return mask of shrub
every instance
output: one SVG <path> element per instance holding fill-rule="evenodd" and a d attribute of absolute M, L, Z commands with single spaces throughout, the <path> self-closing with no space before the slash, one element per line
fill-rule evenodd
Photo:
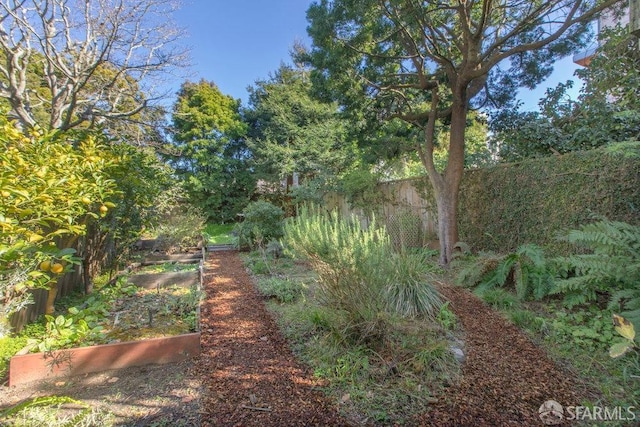
<path fill-rule="evenodd" d="M 19 337 L 4 336 L 0 338 L 0 379 L 4 379 L 8 371 L 9 360 L 19 351 L 27 344 L 27 339 L 21 336 Z"/>
<path fill-rule="evenodd" d="M 236 230 L 238 241 L 238 247 L 243 248 L 249 247 L 253 248 L 281 238 L 283 234 L 283 227 L 284 211 L 280 208 L 266 201 L 257 201 L 249 204 L 243 211 L 244 221 L 236 226 Z"/>
<path fill-rule="evenodd" d="M 391 311 L 405 317 L 415 317 L 421 315 L 434 319 L 438 316 L 442 303 L 442 299 L 430 282 L 434 279 L 431 264 L 424 254 L 393 254 L 390 260 L 389 266 L 391 270 L 388 276 L 391 280 L 386 287 L 386 299 Z"/>
<path fill-rule="evenodd" d="M 8 325 L 1 325 L 13 314 L 31 302 L 29 289 L 38 288 L 48 289 L 51 295 L 55 296 L 59 274 L 71 271 L 71 264 L 79 264 L 79 259 L 69 256 L 77 251 L 71 245 L 82 240 L 87 233 L 87 229 L 94 227 L 115 205 L 112 201 L 117 192 L 115 183 L 108 172 L 115 162 L 102 138 L 86 134 L 79 139 L 73 139 L 65 133 L 51 133 L 43 135 L 35 128 L 26 133 L 21 132 L 13 123 L 8 123 L 6 114 L 0 114 L 0 222 L 0 324 L 0 329 L 5 329 Z M 47 268 L 41 268 L 43 261 L 46 265 L 61 264 L 64 260 L 65 270 L 52 272 Z"/>
<path fill-rule="evenodd" d="M 282 279 L 274 277 L 261 279 L 258 283 L 258 287 L 260 291 L 265 297 L 274 298 L 281 303 L 290 303 L 296 300 L 301 294 L 303 287 L 301 283 L 290 279 Z"/>
<path fill-rule="evenodd" d="M 389 238 L 383 227 L 377 228 L 374 219 L 365 230 L 354 217 L 350 221 L 341 219 L 335 211 L 329 214 L 302 208 L 297 218 L 292 218 L 286 223 L 284 240 L 290 253 L 308 260 L 319 276 L 321 298 L 324 304 L 345 314 L 345 335 L 354 337 L 358 341 L 376 340 L 384 336 L 392 317 L 397 315 L 406 316 L 425 315 L 436 318 L 440 305 L 440 298 L 428 282 L 424 265 L 425 259 L 415 256 L 393 254 Z"/>
<path fill-rule="evenodd" d="M 478 292 L 482 293 L 487 290 L 497 287 L 513 286 L 519 300 L 533 299 L 540 300 L 551 292 L 553 284 L 553 275 L 541 248 L 532 244 L 521 245 L 514 253 L 501 256 L 491 255 L 481 258 L 460 273 L 458 281 L 468 286 L 477 286 Z"/>
<path fill-rule="evenodd" d="M 564 303 L 570 307 L 598 300 L 599 293 L 608 296 L 610 308 L 622 312 L 623 316 L 635 322 L 640 322 L 640 290 L 637 285 L 640 281 L 640 227 L 621 222 L 601 220 L 568 232 L 564 239 L 573 244 L 576 248 L 588 252 L 558 259 L 563 277 L 556 281 L 555 293 L 564 295 Z"/>
<path fill-rule="evenodd" d="M 592 212 L 619 221 L 640 225 L 637 208 L 640 204 L 640 165 L 637 155 L 640 150 L 640 142 L 631 142 L 611 147 L 523 161 L 519 163 L 479 169 L 467 172 L 461 185 L 460 202 L 460 238 L 476 250 L 513 251 L 524 243 L 534 243 L 544 247 L 548 254 L 565 256 L 571 254 L 572 248 L 568 242 L 557 239 L 558 230 L 575 228 L 588 221 Z"/>
<path fill-rule="evenodd" d="M 159 196 L 157 205 L 156 218 L 158 225 L 151 231 L 156 234 L 157 244 L 156 249 L 169 252 L 174 252 L 186 247 L 195 247 L 201 242 L 202 236 L 202 230 L 205 226 L 206 220 L 206 215 L 198 208 L 187 203 L 186 194 L 180 186 L 175 185 L 165 191 Z"/>

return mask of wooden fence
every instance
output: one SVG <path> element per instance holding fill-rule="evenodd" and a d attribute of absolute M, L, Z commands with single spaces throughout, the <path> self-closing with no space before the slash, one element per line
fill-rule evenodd
<path fill-rule="evenodd" d="M 21 310 L 11 315 L 9 322 L 12 330 L 18 332 L 22 330 L 25 325 L 32 322 L 45 313 L 48 294 L 48 291 L 44 289 L 34 289 L 29 291 L 33 302 Z M 66 274 L 58 278 L 58 290 L 57 299 L 69 295 L 75 291 L 79 286 L 83 286 L 81 266 L 76 266 L 76 270 Z"/>
<path fill-rule="evenodd" d="M 379 201 L 365 208 L 361 207 L 352 207 L 345 197 L 336 193 L 329 194 L 325 198 L 327 209 L 336 210 L 344 217 L 356 216 L 363 226 L 368 226 L 373 216 L 385 225 L 394 245 L 404 247 L 421 247 L 428 244 L 432 246 L 437 239 L 437 213 L 434 202 L 426 200 L 416 186 L 423 184 L 428 186 L 426 179 L 409 178 L 400 180 L 385 182 L 378 184 Z"/>

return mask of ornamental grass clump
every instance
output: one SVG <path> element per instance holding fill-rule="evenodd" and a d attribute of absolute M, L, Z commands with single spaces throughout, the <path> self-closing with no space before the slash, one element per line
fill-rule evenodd
<path fill-rule="evenodd" d="M 361 342 L 383 338 L 393 318 L 398 316 L 407 317 L 422 315 L 433 317 L 437 315 L 441 302 L 440 297 L 427 280 L 424 268 L 417 259 L 409 258 L 415 255 L 394 253 L 389 237 L 384 228 L 377 225 L 374 218 L 368 227 L 363 227 L 358 219 L 353 217 L 349 220 L 341 219 L 336 212 L 329 213 L 302 207 L 297 217 L 289 219 L 284 228 L 284 242 L 290 254 L 295 257 L 306 259 L 318 274 L 320 289 L 319 298 L 324 305 L 340 312 L 345 320 L 343 330 L 349 336 Z"/>

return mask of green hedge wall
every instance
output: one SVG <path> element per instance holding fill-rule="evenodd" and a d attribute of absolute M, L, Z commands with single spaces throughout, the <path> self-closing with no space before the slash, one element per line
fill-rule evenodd
<path fill-rule="evenodd" d="M 595 215 L 640 225 L 640 142 L 629 142 L 603 149 L 565 154 L 561 156 L 533 159 L 517 163 L 467 171 L 463 180 L 460 196 L 459 212 L 460 240 L 470 245 L 473 250 L 489 250 L 499 252 L 508 252 L 525 243 L 535 243 L 543 246 L 553 254 L 565 254 L 569 249 L 568 245 L 556 239 L 559 233 L 593 220 Z"/>

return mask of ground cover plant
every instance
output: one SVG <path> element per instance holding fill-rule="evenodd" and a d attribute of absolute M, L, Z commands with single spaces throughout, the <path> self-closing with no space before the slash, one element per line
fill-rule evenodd
<path fill-rule="evenodd" d="M 88 298 L 74 295 L 63 299 L 57 312 L 51 315 L 45 315 L 37 322 L 31 325 L 22 333 L 13 338 L 7 337 L 6 346 L 11 348 L 11 352 L 7 351 L 7 360 L 23 347 L 28 346 L 32 352 L 43 352 L 76 347 L 172 336 L 197 331 L 197 316 L 196 309 L 203 294 L 194 286 L 190 288 L 173 286 L 162 288 L 145 289 L 129 284 L 124 276 L 113 285 L 99 288 L 97 292 Z"/>
<path fill-rule="evenodd" d="M 382 228 L 364 230 L 354 223 L 329 215 L 302 209 L 297 218 L 288 220 L 282 242 L 287 256 L 279 257 L 255 251 L 244 256 L 245 264 L 253 272 L 258 289 L 267 299 L 268 307 L 275 313 L 282 331 L 299 357 L 313 369 L 315 376 L 327 381 L 327 393 L 340 402 L 344 413 L 355 421 L 373 420 L 382 425 L 404 422 L 414 415 L 425 411 L 435 395 L 444 384 L 456 382 L 459 366 L 452 356 L 450 337 L 456 330 L 455 316 L 431 286 L 428 269 L 436 269 L 437 259 L 421 253 L 401 257 L 392 252 L 389 239 Z M 386 279 L 373 279 L 374 273 Z M 353 286 L 355 290 L 343 288 Z"/>
<path fill-rule="evenodd" d="M 227 244 L 232 244 L 234 241 L 233 231 L 235 224 L 219 224 L 207 223 L 204 229 L 203 235 L 206 240 L 208 244 L 214 245 Z"/>
<path fill-rule="evenodd" d="M 92 407 L 82 401 L 65 396 L 36 397 L 0 413 L 0 421 L 14 427 L 28 427 L 35 426 L 64 427 L 68 426 L 81 427 L 99 426 L 108 427 L 114 425 L 114 416 L 106 410 Z"/>
<path fill-rule="evenodd" d="M 144 266 L 138 269 L 137 273 L 154 273 L 177 272 L 183 272 L 196 271 L 200 268 L 198 263 L 187 263 L 167 262 L 163 262 L 165 263 L 160 263 L 149 265 Z"/>
<path fill-rule="evenodd" d="M 638 300 L 637 295 L 640 227 L 613 221 L 599 220 L 566 233 L 563 238 L 575 245 L 575 253 L 570 256 L 545 260 L 541 253 L 536 263 L 531 262 L 536 268 L 530 278 L 553 278 L 552 282 L 531 280 L 532 294 L 519 293 L 514 280 L 504 280 L 505 260 L 514 259 L 513 255 L 482 254 L 478 256 L 460 256 L 457 262 L 458 282 L 469 287 L 488 304 L 500 311 L 517 326 L 525 331 L 563 365 L 570 366 L 577 376 L 601 393 L 588 403 L 594 405 L 607 406 L 637 407 L 640 402 L 640 357 L 634 345 L 629 345 L 629 337 L 616 332 L 620 327 L 619 313 L 624 314 L 629 325 L 637 322 Z M 527 295 L 535 296 L 539 285 L 546 291 L 535 298 L 522 298 Z M 613 359 L 611 355 L 619 356 L 628 351 L 627 355 Z M 625 348 L 624 352 L 615 350 Z"/>

